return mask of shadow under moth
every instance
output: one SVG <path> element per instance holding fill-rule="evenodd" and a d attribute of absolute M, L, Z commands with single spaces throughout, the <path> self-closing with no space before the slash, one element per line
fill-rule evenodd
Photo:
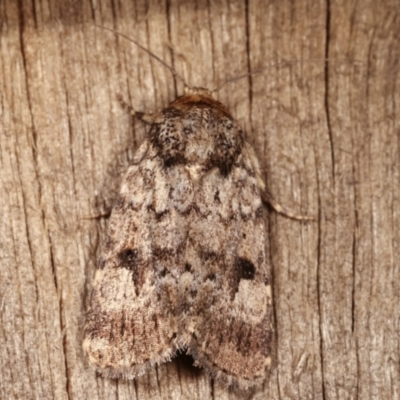
<path fill-rule="evenodd" d="M 186 94 L 178 98 L 158 114 L 151 117 L 151 127 L 147 137 L 138 149 L 123 181 L 110 218 L 107 236 L 96 273 L 85 327 L 83 348 L 90 360 L 105 377 L 130 379 L 142 375 L 149 368 L 169 360 L 180 350 L 184 350 L 215 379 L 226 385 L 244 389 L 263 382 L 271 360 L 272 321 L 271 288 L 267 273 L 262 195 L 266 191 L 259 164 L 254 151 L 244 138 L 244 133 L 224 105 L 212 98 L 212 92 L 202 88 L 190 88 L 185 84 Z M 170 67 L 166 66 L 183 82 L 182 78 Z M 130 39 L 142 49 L 149 51 Z M 283 212 L 276 204 L 277 211 Z"/>

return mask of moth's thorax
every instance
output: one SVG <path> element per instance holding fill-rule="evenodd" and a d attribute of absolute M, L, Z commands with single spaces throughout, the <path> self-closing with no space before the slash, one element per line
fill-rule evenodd
<path fill-rule="evenodd" d="M 205 89 L 195 88 L 189 93 L 178 98 L 160 113 L 159 117 L 155 120 L 150 133 L 150 139 L 158 154 L 164 161 L 164 166 L 172 166 L 178 164 L 189 166 L 189 170 L 206 171 L 215 168 L 219 169 L 224 175 L 229 173 L 241 151 L 243 144 L 243 132 L 236 123 L 226 107 L 221 103 L 211 97 L 211 93 Z"/>

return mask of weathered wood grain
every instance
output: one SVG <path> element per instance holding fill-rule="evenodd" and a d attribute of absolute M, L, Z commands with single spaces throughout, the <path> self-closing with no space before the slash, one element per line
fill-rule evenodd
<path fill-rule="evenodd" d="M 0 0 L 0 208 L 0 399 L 17 399 L 396 399 L 400 399 L 400 156 L 400 79 L 400 14 L 397 0 L 347 2 L 295 1 L 127 1 L 26 1 Z M 177 69 L 190 85 L 214 87 L 237 75 L 288 59 L 298 62 L 280 64 L 224 88 L 218 95 L 245 129 L 266 171 L 265 178 L 272 196 L 290 210 L 315 216 L 315 222 L 303 224 L 268 211 L 268 250 L 270 255 L 276 325 L 274 368 L 263 388 L 246 394 L 234 393 L 214 384 L 184 356 L 156 368 L 134 382 L 114 381 L 96 377 L 83 356 L 81 345 L 84 316 L 99 248 L 108 220 L 84 219 L 110 207 L 131 157 L 146 132 L 141 122 L 133 123 L 117 100 L 118 93 L 137 110 L 152 112 L 164 107 L 184 90 L 164 68 L 126 40 L 95 27 L 94 23 L 113 28 L 134 38 Z"/>

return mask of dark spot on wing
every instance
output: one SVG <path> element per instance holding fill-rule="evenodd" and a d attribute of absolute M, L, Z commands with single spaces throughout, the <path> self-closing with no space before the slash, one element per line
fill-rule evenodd
<path fill-rule="evenodd" d="M 240 280 L 253 280 L 255 276 L 255 272 L 256 272 L 254 264 L 252 262 L 245 258 L 238 257 L 235 262 L 231 271 L 231 293 L 232 301 L 239 288 Z"/>
<path fill-rule="evenodd" d="M 254 279 L 255 271 L 255 267 L 253 263 L 246 259 L 242 258 L 238 258 L 238 259 L 235 266 L 237 270 L 239 278 L 242 279 L 248 280 L 252 280 Z"/>
<path fill-rule="evenodd" d="M 124 249 L 124 250 L 120 252 L 118 256 L 120 261 L 120 266 L 127 269 L 132 270 L 136 268 L 136 265 L 138 257 L 138 253 L 137 249 Z"/>
<path fill-rule="evenodd" d="M 138 295 L 142 286 L 143 286 L 144 280 L 145 267 L 141 261 L 138 250 L 136 249 L 127 248 L 121 251 L 118 255 L 119 263 L 118 267 L 127 269 L 132 272 L 132 279 L 134 283 L 136 295 Z"/>
<path fill-rule="evenodd" d="M 192 268 L 192 267 L 189 263 L 185 263 L 185 271 L 187 272 L 191 272 Z"/>
<path fill-rule="evenodd" d="M 211 273 L 207 275 L 206 279 L 208 280 L 215 281 L 216 279 L 216 275 L 213 273 Z"/>

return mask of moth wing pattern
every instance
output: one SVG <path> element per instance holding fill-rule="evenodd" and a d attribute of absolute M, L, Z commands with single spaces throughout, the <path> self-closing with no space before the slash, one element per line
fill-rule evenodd
<path fill-rule="evenodd" d="M 170 359 L 176 351 L 175 339 L 177 332 L 176 305 L 177 301 L 177 278 L 180 274 L 179 267 L 184 263 L 178 259 L 183 257 L 184 244 L 186 240 L 185 223 L 182 213 L 186 206 L 168 197 L 177 189 L 187 189 L 190 200 L 190 189 L 183 170 L 164 170 L 153 146 L 146 139 L 139 149 L 122 183 L 119 195 L 114 205 L 110 219 L 107 236 L 94 281 L 90 307 L 86 322 L 83 347 L 91 362 L 96 365 L 99 372 L 106 376 L 130 378 L 143 374 L 148 367 Z M 181 207 L 179 213 L 174 206 Z"/>
<path fill-rule="evenodd" d="M 189 230 L 185 264 L 186 270 L 181 277 L 180 286 L 181 312 L 179 316 L 180 338 L 198 364 L 205 368 L 212 376 L 229 386 L 233 385 L 244 389 L 264 381 L 267 368 L 270 362 L 272 332 L 271 311 L 271 292 L 268 278 L 265 251 L 265 231 L 262 202 L 260 196 L 260 175 L 257 158 L 248 143 L 244 143 L 241 152 L 228 174 L 224 176 L 216 167 L 201 178 L 195 197 L 197 212 L 194 216 Z"/>

